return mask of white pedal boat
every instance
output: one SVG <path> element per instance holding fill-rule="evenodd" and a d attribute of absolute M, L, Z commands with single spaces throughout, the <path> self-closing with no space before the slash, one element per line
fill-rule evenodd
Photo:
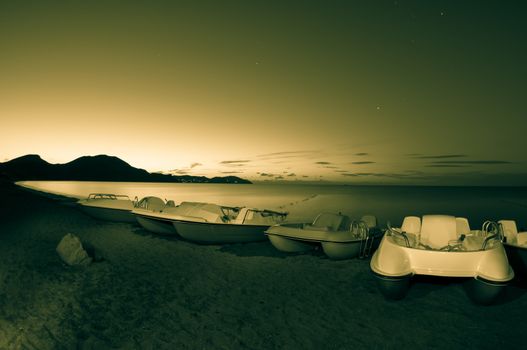
<path fill-rule="evenodd" d="M 179 235 L 187 240 L 199 243 L 208 244 L 239 243 L 262 241 L 267 240 L 264 232 L 268 227 L 284 221 L 288 213 L 244 207 L 243 208 L 223 206 L 207 203 L 183 202 L 166 216 L 171 221 Z"/>
<path fill-rule="evenodd" d="M 137 201 L 132 201 L 128 196 L 124 195 L 97 193 L 90 193 L 88 198 L 80 200 L 77 202 L 81 210 L 94 218 L 108 221 L 123 222 L 129 222 L 134 223 L 136 220 L 132 213 L 133 208 Z"/>
<path fill-rule="evenodd" d="M 503 242 L 509 261 L 515 272 L 517 278 L 527 280 L 527 232 L 518 232 L 515 220 L 501 220 L 498 221 L 502 234 Z"/>
<path fill-rule="evenodd" d="M 269 228 L 266 232 L 272 245 L 280 251 L 294 253 L 307 251 L 313 249 L 318 246 L 321 246 L 325 254 L 332 259 L 343 259 L 367 256 L 374 250 L 379 243 L 383 233 L 377 227 L 377 221 L 375 216 L 369 215 L 363 216 L 360 221 L 353 221 L 346 215 L 330 213 L 320 213 L 312 223 L 289 223 L 276 225 Z"/>
<path fill-rule="evenodd" d="M 175 210 L 176 206 L 173 200 L 165 201 L 157 197 L 150 196 L 142 199 L 136 205 L 132 212 L 140 226 L 151 232 L 163 235 L 176 235 L 176 231 L 171 220 L 165 216 Z"/>
<path fill-rule="evenodd" d="M 371 269 L 378 278 L 380 291 L 389 299 L 400 299 L 405 296 L 409 286 L 410 278 L 415 275 L 424 275 L 448 277 L 468 277 L 473 278 L 470 286 L 469 295 L 475 302 L 486 304 L 492 302 L 509 282 L 514 278 L 514 273 L 508 262 L 507 256 L 501 241 L 497 223 L 486 222 L 481 230 L 471 230 L 467 219 L 444 215 L 424 215 L 422 219 L 414 216 L 409 216 L 404 219 L 401 228 L 388 228 L 387 232 L 373 256 L 370 265 Z"/>

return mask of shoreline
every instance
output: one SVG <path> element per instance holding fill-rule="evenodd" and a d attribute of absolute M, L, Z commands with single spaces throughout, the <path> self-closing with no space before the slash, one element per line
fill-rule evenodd
<path fill-rule="evenodd" d="M 461 188 L 478 190 L 485 189 L 490 190 L 517 189 L 527 189 L 527 185 L 515 185 L 511 186 L 507 185 L 495 185 L 491 186 L 481 185 L 443 185 L 421 184 L 406 184 L 360 183 L 352 184 L 348 183 L 330 182 L 296 181 L 268 181 L 262 180 L 258 181 L 254 180 L 250 183 L 226 183 L 188 182 L 172 182 L 118 181 L 88 180 L 13 180 L 14 185 L 20 182 L 42 181 L 49 182 L 97 182 L 120 183 L 165 184 L 211 185 L 263 185 L 280 186 L 284 185 L 291 186 L 317 186 L 338 187 L 343 186 L 347 187 L 368 188 L 423 188 L 446 189 L 457 189 Z"/>
<path fill-rule="evenodd" d="M 78 198 L 74 196 L 70 196 L 64 193 L 60 194 L 61 193 L 54 193 L 41 190 L 40 190 L 35 187 L 27 185 L 21 184 L 28 181 L 13 181 L 12 184 L 23 190 L 27 191 L 31 193 L 52 199 L 53 199 L 61 201 L 77 201 L 81 198 Z"/>
<path fill-rule="evenodd" d="M 32 188 L 19 185 L 15 183 L 14 185 L 19 187 L 22 190 L 35 195 L 47 198 L 58 201 L 65 202 L 75 202 L 79 200 L 80 199 L 75 197 L 64 195 L 66 194 L 58 194 L 39 190 Z"/>
<path fill-rule="evenodd" d="M 497 304 L 489 306 L 473 305 L 464 291 L 463 281 L 428 277 L 416 279 L 404 301 L 386 301 L 377 289 L 367 259 L 332 261 L 318 253 L 287 255 L 276 251 L 269 242 L 215 246 L 203 246 L 151 234 L 134 225 L 96 221 L 70 205 L 71 199 L 48 197 L 0 181 L 0 192 L 10 205 L 0 212 L 0 348 L 25 348 L 51 349 L 60 347 L 86 349 L 126 348 L 131 349 L 154 348 L 168 349 L 225 348 L 279 349 L 286 348 L 471 348 L 520 347 L 524 345 L 523 328 L 524 312 L 527 308 L 526 286 L 512 284 Z M 95 247 L 105 259 L 83 269 L 64 266 L 54 249 L 60 240 L 69 231 Z"/>

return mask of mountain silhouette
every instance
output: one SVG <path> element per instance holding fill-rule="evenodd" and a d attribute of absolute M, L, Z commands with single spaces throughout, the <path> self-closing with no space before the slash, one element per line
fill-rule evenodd
<path fill-rule="evenodd" d="M 42 159 L 39 155 L 32 154 L 23 156 L 0 164 L 0 176 L 8 178 L 14 181 L 31 180 L 98 181 L 143 182 L 173 182 L 178 183 L 182 182 L 201 183 L 226 183 L 251 184 L 248 180 L 233 176 L 208 178 L 203 176 L 197 176 L 185 175 L 181 176 L 175 175 L 168 175 L 156 173 L 150 173 L 143 169 L 133 167 L 124 161 L 117 157 L 105 155 L 89 156 L 84 156 L 64 164 L 51 164 Z"/>

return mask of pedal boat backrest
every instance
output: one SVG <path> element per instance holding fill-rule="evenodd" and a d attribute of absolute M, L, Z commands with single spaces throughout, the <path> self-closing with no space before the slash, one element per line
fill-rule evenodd
<path fill-rule="evenodd" d="M 420 233 L 421 229 L 421 218 L 416 216 L 408 216 L 404 218 L 401 228 L 401 231 L 408 233 L 414 234 L 416 235 Z"/>
<path fill-rule="evenodd" d="M 363 217 L 362 215 L 361 221 L 364 222 L 369 229 L 377 227 L 377 218 L 373 215 L 364 215 Z"/>
<path fill-rule="evenodd" d="M 503 234 L 505 238 L 505 242 L 511 243 L 515 243 L 517 240 L 518 232 L 516 224 L 514 220 L 499 220 L 498 222 L 503 230 Z"/>
<path fill-rule="evenodd" d="M 457 228 L 457 222 L 455 217 L 446 215 L 424 215 L 422 219 L 421 234 L 420 239 L 421 243 L 435 249 L 439 249 L 448 246 L 449 242 L 458 239 Z"/>
<path fill-rule="evenodd" d="M 456 228 L 458 236 L 461 236 L 462 234 L 466 235 L 470 233 L 471 229 L 467 218 L 461 217 L 456 217 Z"/>

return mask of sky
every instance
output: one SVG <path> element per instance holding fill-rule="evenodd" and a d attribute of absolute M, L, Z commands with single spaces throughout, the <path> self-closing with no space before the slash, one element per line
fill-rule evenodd
<path fill-rule="evenodd" d="M 131 1 L 5 1 L 0 2 L 0 163 L 26 154 L 38 154 L 50 163 L 65 163 L 83 155 L 112 154 L 133 165 L 153 172 L 213 176 L 235 175 L 257 181 L 318 181 L 356 184 L 527 185 L 527 150 L 525 101 L 527 74 L 527 23 L 524 19 L 527 8 L 525 1 L 334 1 L 287 0 L 273 1 Z"/>

